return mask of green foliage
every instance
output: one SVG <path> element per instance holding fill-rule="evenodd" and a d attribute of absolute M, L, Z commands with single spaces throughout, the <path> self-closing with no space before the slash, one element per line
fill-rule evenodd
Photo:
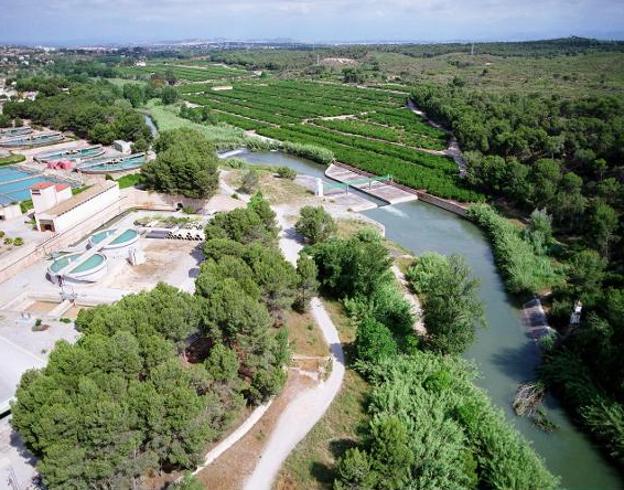
<path fill-rule="evenodd" d="M 570 257 L 566 265 L 566 270 L 568 278 L 567 283 L 564 287 L 556 291 L 555 296 L 559 299 L 564 297 L 572 301 L 581 300 L 585 308 L 595 306 L 602 297 L 602 283 L 605 275 L 606 261 L 596 252 L 592 250 L 581 250 Z"/>
<path fill-rule="evenodd" d="M 115 69 L 116 74 L 125 78 L 146 79 L 155 79 L 172 84 L 180 80 L 195 82 L 220 79 L 239 76 L 246 74 L 243 70 L 221 66 L 213 64 L 207 64 L 203 66 L 178 66 L 177 61 L 175 66 L 169 65 L 165 63 L 156 63 L 145 66 L 120 66 Z"/>
<path fill-rule="evenodd" d="M 62 131 L 71 130 L 79 137 L 87 138 L 96 143 L 109 144 L 116 139 L 135 141 L 142 139 L 150 142 L 151 134 L 142 115 L 132 109 L 128 103 L 118 104 L 122 100 L 117 89 L 111 84 L 103 80 L 93 81 L 68 82 L 64 79 L 38 79 L 24 79 L 23 83 L 30 85 L 35 90 L 40 90 L 39 96 L 33 101 L 16 102 L 10 101 L 4 105 L 3 112 L 13 117 L 29 119 L 34 123 Z M 69 85 L 69 91 L 65 92 L 60 90 Z"/>
<path fill-rule="evenodd" d="M 295 225 L 295 230 L 306 239 L 309 243 L 313 244 L 321 242 L 326 240 L 336 233 L 337 229 L 337 225 L 331 215 L 321 206 L 316 207 L 310 206 L 304 206 L 300 211 L 300 216 Z"/>
<path fill-rule="evenodd" d="M 161 92 L 161 100 L 164 105 L 169 105 L 175 103 L 178 99 L 179 95 L 177 91 L 174 87 L 164 86 Z"/>
<path fill-rule="evenodd" d="M 171 486 L 171 490 L 204 490 L 204 486 L 198 478 L 191 473 L 184 476 L 180 481 L 175 483 Z"/>
<path fill-rule="evenodd" d="M 609 384 L 618 383 L 613 377 L 621 373 L 620 362 L 611 357 L 607 359 L 607 366 L 597 368 L 596 363 L 583 358 L 583 352 L 578 348 L 583 339 L 577 339 L 569 345 L 576 351 L 555 350 L 547 358 L 541 370 L 545 381 L 562 395 L 565 403 L 572 408 L 577 420 L 603 445 L 610 456 L 621 467 L 624 462 L 624 408 L 621 402 L 614 400 L 604 392 L 599 383 L 603 382 L 614 393 L 621 397 L 621 387 L 615 389 Z M 601 336 L 599 330 L 609 328 L 607 324 L 594 317 L 590 322 L 590 332 L 582 336 L 591 341 Z M 604 344 L 599 347 L 599 353 L 588 354 L 594 357 L 608 354 L 613 347 Z M 606 379 L 590 376 L 592 371 L 597 373 L 604 372 Z M 614 373 L 607 371 L 611 366 L 618 366 L 618 372 Z"/>
<path fill-rule="evenodd" d="M 196 294 L 205 299 L 201 313 L 201 328 L 208 338 L 223 342 L 238 353 L 239 371 L 245 373 L 246 381 L 243 391 L 247 399 L 256 402 L 263 401 L 277 392 L 285 381 L 285 373 L 282 368 L 289 358 L 287 337 L 282 329 L 274 336 L 269 330 L 284 309 L 289 308 L 293 303 L 298 280 L 295 270 L 283 257 L 276 245 L 277 229 L 274 219 L 275 215 L 260 193 L 254 195 L 246 208 L 216 215 L 206 228 L 206 242 L 203 249 L 207 260 L 201 265 L 199 276 L 196 281 Z M 234 362 L 218 353 L 208 359 L 208 365 L 218 365 L 223 372 L 228 365 L 234 371 Z"/>
<path fill-rule="evenodd" d="M 317 279 L 318 273 L 318 269 L 314 261 L 308 256 L 301 253 L 297 261 L 297 266 L 296 270 L 297 274 L 297 294 L 295 302 L 295 305 L 299 311 L 303 312 L 308 309 L 311 298 L 315 296 L 317 292 L 319 284 Z"/>
<path fill-rule="evenodd" d="M 507 489 L 555 489 L 558 482 L 546 469 L 527 443 L 505 421 L 503 414 L 492 406 L 485 394 L 471 382 L 474 375 L 473 370 L 461 359 L 426 353 L 418 353 L 411 356 L 387 357 L 369 367 L 369 377 L 374 387 L 368 408 L 371 419 L 365 433 L 364 443 L 348 451 L 339 462 L 335 488 L 368 488 L 372 489 L 405 488 L 409 485 L 418 488 L 449 488 L 464 489 L 477 487 Z"/>
<path fill-rule="evenodd" d="M 294 180 L 296 178 L 297 172 L 292 169 L 288 167 L 284 166 L 277 168 L 277 173 L 278 177 L 290 180 Z"/>
<path fill-rule="evenodd" d="M 424 189 L 433 194 L 462 201 L 483 201 L 483 195 L 468 188 L 457 174 L 455 163 L 446 157 L 413 150 L 414 149 L 372 140 L 356 136 L 343 135 L 322 128 L 305 125 L 295 125 L 276 128 L 271 127 L 258 129 L 258 133 L 282 141 L 290 141 L 321 146 L 332 151 L 336 160 L 377 175 L 391 175 L 396 182 L 417 189 Z"/>
<path fill-rule="evenodd" d="M 143 86 L 135 83 L 127 83 L 129 84 L 124 84 L 122 89 L 123 93 L 123 97 L 128 100 L 131 104 L 133 108 L 137 108 L 143 105 L 146 99 L 145 90 Z"/>
<path fill-rule="evenodd" d="M 472 205 L 468 211 L 468 216 L 476 222 L 486 233 L 492 245 L 497 263 L 503 275 L 507 289 L 512 293 L 521 294 L 532 294 L 560 283 L 559 273 L 553 266 L 547 256 L 538 255 L 530 242 L 523 239 L 522 234 L 514 225 L 499 215 L 489 205 Z"/>
<path fill-rule="evenodd" d="M 413 329 L 414 317 L 411 311 L 411 306 L 404 297 L 403 293 L 391 275 L 380 281 L 374 291 L 366 297 L 347 298 L 342 301 L 350 318 L 357 323 L 366 319 L 371 318 L 389 328 L 398 344 L 404 349 L 408 349 L 414 346 L 415 340 Z"/>
<path fill-rule="evenodd" d="M 57 344 L 45 369 L 26 372 L 21 382 L 12 409 L 12 424 L 20 433 L 29 449 L 40 459 L 38 467 L 46 486 L 53 488 L 115 487 L 122 488 L 136 486 L 143 474 L 164 468 L 192 468 L 199 462 L 207 444 L 221 433 L 242 407 L 245 379 L 236 371 L 237 351 L 215 341 L 208 364 L 185 365 L 176 352 L 190 334 L 200 328 L 202 300 L 160 283 L 152 292 L 126 296 L 118 304 L 81 311 L 75 324 L 84 333 L 75 346 L 63 341 Z"/>
<path fill-rule="evenodd" d="M 0 157 L 0 166 L 5 165 L 9 165 L 23 162 L 26 158 L 25 156 L 21 154 L 12 153 L 9 155 L 4 157 Z"/>
<path fill-rule="evenodd" d="M 478 281 L 470 277 L 471 273 L 462 257 L 454 255 L 447 258 L 436 254 L 426 254 L 422 258 L 418 258 L 408 272 L 407 277 L 412 287 L 423 303 L 425 326 L 427 330 L 426 347 L 438 352 L 456 354 L 463 352 L 474 340 L 476 326 L 485 325 L 483 307 L 478 296 Z"/>
<path fill-rule="evenodd" d="M 385 359 L 396 355 L 398 351 L 396 343 L 389 328 L 371 317 L 367 317 L 359 322 L 357 328 L 356 342 L 355 343 L 357 359 L 362 362 L 375 364 L 380 362 Z"/>
<path fill-rule="evenodd" d="M 249 194 L 253 193 L 257 189 L 259 185 L 259 178 L 258 171 L 254 168 L 249 168 L 242 174 L 241 184 L 237 190 L 242 193 Z"/>
<path fill-rule="evenodd" d="M 604 257 L 608 258 L 610 254 L 610 245 L 618 238 L 615 232 L 619 225 L 618 216 L 615 210 L 609 205 L 598 200 L 594 202 L 590 210 L 586 225 L 588 238 L 588 243 L 593 244 L 593 248 L 597 249 Z"/>
<path fill-rule="evenodd" d="M 397 182 L 419 189 L 424 189 L 441 196 L 467 201 L 478 201 L 483 199 L 482 195 L 467 188 L 459 178 L 456 164 L 447 157 L 414 150 L 414 146 L 422 148 L 443 149 L 446 139 L 446 133 L 429 125 L 420 117 L 401 108 L 405 103 L 405 96 L 387 91 L 372 89 L 365 90 L 346 86 L 341 87 L 298 80 L 281 80 L 264 85 L 242 84 L 235 85 L 232 91 L 210 92 L 200 86 L 187 88 L 186 100 L 228 115 L 226 121 L 281 142 L 277 145 L 284 151 L 325 164 L 337 160 L 378 175 L 391 174 Z M 366 122 L 324 120 L 319 118 L 366 113 Z"/>
<path fill-rule="evenodd" d="M 552 228 L 552 218 L 543 210 L 535 209 L 531 214 L 529 224 L 525 229 L 522 237 L 527 241 L 531 243 L 537 255 L 546 255 L 554 243 Z"/>
<path fill-rule="evenodd" d="M 379 285 L 384 284 L 390 276 L 390 269 L 391 261 L 379 235 L 375 232 L 364 231 L 347 240 L 333 238 L 310 247 L 309 251 L 317 266 L 321 285 L 326 292 L 338 298 L 347 298 L 361 296 L 366 297 L 375 291 Z"/>
<path fill-rule="evenodd" d="M 158 155 L 156 159 L 142 166 L 142 176 L 146 187 L 170 194 L 180 194 L 186 197 L 205 199 L 213 195 L 218 185 L 217 158 L 213 147 L 199 132 L 188 129 L 179 129 L 162 132 L 154 146 Z"/>
<path fill-rule="evenodd" d="M 273 244 L 276 242 L 278 230 L 273 218 L 273 212 L 259 193 L 249 203 L 246 208 L 239 208 L 227 213 L 218 213 L 206 227 L 205 232 L 206 240 L 209 241 L 215 238 L 227 238 L 243 244 L 249 244 L 253 242 L 259 242 L 267 244 Z M 256 210 L 262 213 L 261 217 Z"/>
<path fill-rule="evenodd" d="M 333 152 L 321 146 L 310 144 L 304 144 L 288 141 L 284 141 L 278 146 L 281 150 L 287 153 L 314 161 L 322 164 L 327 165 L 333 162 L 335 158 Z"/>
<path fill-rule="evenodd" d="M 114 307 L 102 306 L 81 310 L 76 320 L 76 328 L 84 334 L 98 334 L 104 336 L 110 336 L 119 331 L 126 331 L 136 336 L 140 334 L 152 336 L 160 336 L 177 345 L 181 348 L 189 335 L 198 330 L 200 318 L 199 313 L 199 306 L 192 296 L 160 282 L 149 294 L 128 295 L 121 299 Z"/>
<path fill-rule="evenodd" d="M 139 173 L 135 174 L 131 174 L 125 175 L 117 179 L 120 189 L 131 187 L 135 187 L 143 182 L 143 178 L 142 174 Z"/>

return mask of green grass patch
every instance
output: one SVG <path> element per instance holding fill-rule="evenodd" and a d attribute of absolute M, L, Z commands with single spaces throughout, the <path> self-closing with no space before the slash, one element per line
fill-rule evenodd
<path fill-rule="evenodd" d="M 332 488 L 332 484 L 334 477 L 334 466 L 338 458 L 350 447 L 359 441 L 353 438 L 358 426 L 366 422 L 365 401 L 370 387 L 358 373 L 350 369 L 346 372 L 341 391 L 323 417 L 289 456 L 282 468 L 278 478 L 277 488 L 326 489 Z"/>
<path fill-rule="evenodd" d="M 134 174 L 130 174 L 123 176 L 115 181 L 119 184 L 120 189 L 128 188 L 130 187 L 134 187 L 142 182 L 142 176 L 139 172 Z"/>
<path fill-rule="evenodd" d="M 18 163 L 22 162 L 26 160 L 25 156 L 21 154 L 11 154 L 8 156 L 4 157 L 0 157 L 0 166 L 9 165 Z"/>
<path fill-rule="evenodd" d="M 164 131 L 182 128 L 189 128 L 197 130 L 209 140 L 217 149 L 228 149 L 240 147 L 245 145 L 244 131 L 242 129 L 229 126 L 211 126 L 193 122 L 178 115 L 179 108 L 176 106 L 164 106 L 154 99 L 147 104 L 146 109 L 149 114 L 154 120 L 160 131 Z"/>

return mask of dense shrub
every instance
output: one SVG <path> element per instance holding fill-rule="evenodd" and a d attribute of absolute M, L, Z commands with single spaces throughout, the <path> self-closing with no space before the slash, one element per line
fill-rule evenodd
<path fill-rule="evenodd" d="M 12 409 L 12 424 L 19 432 L 28 447 L 39 459 L 38 469 L 47 487 L 108 487 L 123 488 L 135 486 L 145 472 L 165 468 L 192 468 L 198 463 L 207 444 L 220 435 L 244 404 L 242 393 L 247 383 L 236 371 L 214 377 L 203 364 L 185 365 L 177 354 L 182 340 L 200 327 L 200 300 L 161 283 L 151 292 L 128 296 L 113 306 L 102 306 L 81 312 L 76 322 L 83 335 L 75 346 L 62 341 L 57 344 L 46 368 L 27 372 L 22 379 Z M 222 346 L 234 358 L 238 357 L 235 348 Z"/>
<path fill-rule="evenodd" d="M 519 229 L 506 219 L 497 214 L 495 210 L 486 205 L 472 205 L 468 211 L 468 216 L 478 224 L 486 233 L 492 245 L 497 264 L 501 271 L 507 288 L 510 292 L 520 294 L 532 294 L 537 293 L 560 282 L 560 276 L 548 257 L 543 255 L 538 255 L 530 242 L 523 239 Z"/>
<path fill-rule="evenodd" d="M 289 141 L 285 141 L 280 144 L 280 149 L 285 152 L 297 156 L 305 158 L 323 164 L 328 165 L 334 161 L 334 154 L 329 150 L 320 146 L 306 144 L 294 143 Z"/>
<path fill-rule="evenodd" d="M 426 347 L 441 353 L 462 353 L 474 340 L 476 326 L 485 324 L 482 304 L 478 296 L 478 281 L 471 277 L 471 272 L 462 257 L 455 255 L 446 257 L 431 253 L 417 258 L 406 275 L 411 286 L 418 295 L 423 304 L 425 325 L 427 332 Z"/>
<path fill-rule="evenodd" d="M 72 130 L 80 138 L 87 138 L 96 143 L 110 144 L 117 139 L 132 141 L 142 140 L 151 141 L 151 134 L 142 115 L 132 109 L 128 103 L 121 104 L 117 102 L 124 102 L 118 90 L 110 83 L 102 80 L 96 81 L 86 81 L 69 83 L 66 79 L 48 78 L 42 79 L 35 78 L 20 80 L 31 89 L 41 91 L 34 101 L 27 100 L 20 102 L 10 101 L 4 104 L 3 112 L 11 117 L 29 119 L 34 123 L 62 131 Z M 60 90 L 66 87 L 70 88 L 67 93 Z"/>
<path fill-rule="evenodd" d="M 295 225 L 295 230 L 305 238 L 309 243 L 313 244 L 324 241 L 331 237 L 337 230 L 337 226 L 331 215 L 321 206 L 316 207 L 310 206 L 304 206 L 300 211 L 300 216 Z"/>
<path fill-rule="evenodd" d="M 425 488 L 453 488 L 457 489 L 482 488 L 529 490 L 557 489 L 557 480 L 547 471 L 542 462 L 516 431 L 507 424 L 503 414 L 492 406 L 486 394 L 472 383 L 474 372 L 463 360 L 429 353 L 418 353 L 411 356 L 382 356 L 378 363 L 369 365 L 368 376 L 374 387 L 367 410 L 371 417 L 362 443 L 357 448 L 348 450 L 339 462 L 335 489 L 362 488 L 374 489 Z"/>
<path fill-rule="evenodd" d="M 318 267 L 320 283 L 325 292 L 339 298 L 346 298 L 370 295 L 391 276 L 390 268 L 391 260 L 380 236 L 375 232 L 364 231 L 347 240 L 333 238 L 310 247 L 308 251 Z"/>

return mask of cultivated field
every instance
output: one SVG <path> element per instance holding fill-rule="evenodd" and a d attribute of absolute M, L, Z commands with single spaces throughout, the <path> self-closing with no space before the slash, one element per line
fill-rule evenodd
<path fill-rule="evenodd" d="M 378 175 L 391 174 L 396 181 L 414 188 L 426 189 L 443 197 L 468 201 L 481 200 L 480 194 L 465 188 L 459 179 L 457 167 L 453 160 L 439 153 L 447 147 L 447 134 L 442 130 L 432 127 L 421 117 L 405 107 L 406 95 L 393 91 L 304 81 L 282 80 L 265 83 L 251 82 L 234 83 L 232 90 L 214 91 L 209 84 L 190 84 L 180 88 L 184 99 L 194 104 L 212 109 L 220 121 L 278 140 L 321 146 L 331 150 L 339 161 Z"/>
<path fill-rule="evenodd" d="M 246 74 L 244 70 L 216 65 L 192 66 L 183 66 L 176 64 L 152 64 L 145 66 L 138 66 L 118 67 L 116 69 L 120 76 L 134 78 L 147 78 L 153 74 L 164 75 L 172 73 L 176 79 L 192 82 L 198 82 L 210 80 L 216 80 L 242 76 Z"/>

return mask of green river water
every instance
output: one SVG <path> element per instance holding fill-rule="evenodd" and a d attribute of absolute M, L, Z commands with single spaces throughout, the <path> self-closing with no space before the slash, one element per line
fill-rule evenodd
<path fill-rule="evenodd" d="M 463 357 L 476 361 L 481 375 L 476 383 L 486 390 L 492 401 L 504 411 L 507 418 L 533 445 L 551 471 L 560 477 L 563 488 L 578 490 L 598 489 L 606 490 L 623 488 L 620 474 L 605 458 L 589 438 L 573 425 L 557 401 L 552 397 L 547 399 L 545 405 L 549 419 L 559 427 L 552 433 L 543 432 L 526 419 L 515 416 L 511 408 L 512 399 L 519 384 L 532 379 L 539 360 L 539 352 L 534 342 L 527 336 L 521 321 L 521 309 L 506 292 L 495 266 L 491 250 L 485 237 L 475 225 L 453 214 L 425 203 L 412 202 L 398 205 L 380 207 L 363 213 L 386 226 L 386 237 L 416 254 L 432 250 L 444 254 L 459 254 L 465 257 L 475 275 L 480 281 L 480 295 L 485 307 L 488 327 L 478 332 L 476 341 Z M 246 152 L 237 156 L 250 162 L 287 166 L 302 174 L 324 178 L 324 167 L 315 163 L 276 152 L 258 153 Z"/>

